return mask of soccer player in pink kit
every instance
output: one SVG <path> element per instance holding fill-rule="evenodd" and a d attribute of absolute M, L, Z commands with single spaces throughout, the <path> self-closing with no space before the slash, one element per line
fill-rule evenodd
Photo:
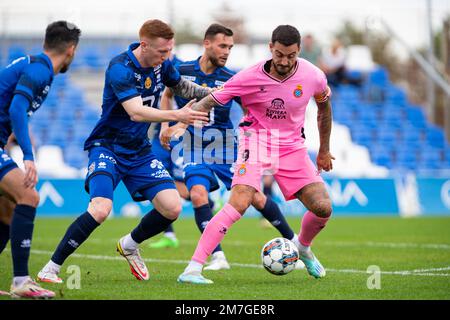
<path fill-rule="evenodd" d="M 213 106 L 225 104 L 234 97 L 239 96 L 248 112 L 240 125 L 240 134 L 239 149 L 229 202 L 209 222 L 200 239 L 191 261 L 184 271 L 178 278 L 179 283 L 209 284 L 214 282 L 203 277 L 201 273 L 204 263 L 213 250 L 222 240 L 230 227 L 240 219 L 250 205 L 256 191 L 260 191 L 262 174 L 267 171 L 272 172 L 286 200 L 299 199 L 308 210 L 303 216 L 299 239 L 300 258 L 304 263 L 309 274 L 317 278 L 325 277 L 326 271 L 310 249 L 312 241 L 329 220 L 332 210 L 331 201 L 320 174 L 320 170 L 331 171 L 333 157 L 329 150 L 332 116 L 329 98 L 331 93 L 323 72 L 305 59 L 297 58 L 300 51 L 300 34 L 296 28 L 288 25 L 277 26 L 273 32 L 270 47 L 272 59 L 257 64 L 240 72 L 227 81 L 222 89 L 212 93 L 193 106 L 194 110 L 210 111 Z M 317 169 L 309 158 L 304 142 L 303 126 L 307 104 L 313 96 L 318 106 L 318 126 L 320 137 L 320 146 L 317 158 Z"/>

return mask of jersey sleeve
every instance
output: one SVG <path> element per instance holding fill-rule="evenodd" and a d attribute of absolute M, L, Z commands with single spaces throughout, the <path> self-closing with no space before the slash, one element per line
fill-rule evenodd
<path fill-rule="evenodd" d="M 223 106 L 236 97 L 239 97 L 241 94 L 242 88 L 240 80 L 238 75 L 239 74 L 235 75 L 226 82 L 225 82 L 224 86 L 220 89 L 211 93 L 211 95 L 218 104 Z"/>
<path fill-rule="evenodd" d="M 109 82 L 114 93 L 117 97 L 120 103 L 140 95 L 136 88 L 134 75 L 132 71 L 127 68 L 123 65 L 119 64 L 113 64 L 108 70 L 106 75 L 108 83 Z"/>
<path fill-rule="evenodd" d="M 9 112 L 12 125 L 12 129 L 16 137 L 16 139 L 23 153 L 23 160 L 34 160 L 31 141 L 29 134 L 28 123 L 28 119 L 27 110 L 30 104 L 30 103 L 23 94 L 17 94 L 13 97 Z"/>
<path fill-rule="evenodd" d="M 323 71 L 319 70 L 318 71 L 317 84 L 316 89 L 314 93 L 314 98 L 317 104 L 318 103 L 323 103 L 327 101 L 331 95 L 331 90 L 327 84 L 327 80 L 325 75 Z"/>
<path fill-rule="evenodd" d="M 181 80 L 181 76 L 179 72 L 172 62 L 169 60 L 164 61 L 162 79 L 163 84 L 169 87 L 173 87 L 177 85 L 180 81 Z"/>
<path fill-rule="evenodd" d="M 43 66 L 39 64 L 35 63 L 36 64 L 31 64 L 24 69 L 14 90 L 14 94 L 20 94 L 24 96 L 31 103 L 38 94 L 44 90 L 47 78 L 50 77 L 48 69 Z"/>

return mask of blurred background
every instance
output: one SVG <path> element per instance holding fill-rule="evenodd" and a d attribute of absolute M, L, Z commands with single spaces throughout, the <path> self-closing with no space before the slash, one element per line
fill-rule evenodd
<path fill-rule="evenodd" d="M 33 117 L 31 124 L 38 168 L 40 174 L 41 214 L 69 214 L 82 212 L 88 199 L 83 191 L 83 178 L 86 172 L 87 154 L 82 151 L 84 141 L 99 119 L 105 70 L 111 58 L 125 50 L 130 43 L 137 40 L 139 28 L 146 19 L 157 18 L 170 23 L 176 31 L 175 53 L 180 60 L 192 60 L 201 55 L 204 30 L 213 22 L 219 22 L 233 29 L 235 42 L 227 66 L 238 71 L 270 56 L 268 45 L 272 31 L 278 24 L 291 24 L 298 28 L 302 36 L 302 57 L 317 65 L 325 72 L 333 91 L 332 101 L 334 122 L 330 149 L 336 158 L 333 172 L 324 174 L 334 203 L 334 212 L 338 214 L 415 216 L 422 215 L 450 214 L 450 0 L 381 0 L 375 1 L 333 0 L 308 1 L 224 0 L 110 1 L 106 2 L 41 0 L 32 2 L 23 0 L 1 0 L 0 5 L 0 67 L 24 55 L 39 53 L 47 23 L 63 19 L 74 23 L 83 31 L 77 54 L 69 72 L 56 77 L 50 93 L 42 108 Z M 310 155 L 314 160 L 319 146 L 315 103 L 311 101 L 306 118 L 305 131 Z M 123 215 L 137 215 L 147 211 L 148 203 L 134 204 L 120 185 L 116 193 L 115 213 Z M 305 209 L 296 202 L 284 202 L 276 184 L 271 187 L 285 214 L 299 214 Z M 224 201 L 228 193 L 223 188 L 214 194 L 217 201 Z M 233 118 L 236 123 L 242 114 L 237 106 L 233 111 Z M 21 161 L 19 148 L 11 148 L 11 154 Z M 191 212 L 190 204 L 185 202 L 185 212 Z"/>

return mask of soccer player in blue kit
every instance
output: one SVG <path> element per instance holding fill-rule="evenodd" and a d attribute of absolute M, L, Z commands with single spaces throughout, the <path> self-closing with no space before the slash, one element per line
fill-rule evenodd
<path fill-rule="evenodd" d="M 176 159 L 182 145 L 182 152 L 184 172 L 184 179 L 194 208 L 195 220 L 198 228 L 202 233 L 213 214 L 208 198 L 208 193 L 219 189 L 218 177 L 230 191 L 234 170 L 233 165 L 237 156 L 237 137 L 230 117 L 231 101 L 223 106 L 215 106 L 210 113 L 210 120 L 201 130 L 189 125 L 187 129 L 188 141 L 185 135 L 182 143 L 173 148 L 172 157 Z M 211 24 L 204 34 L 204 54 L 195 60 L 182 63 L 177 67 L 182 77 L 205 87 L 215 88 L 220 87 L 236 73 L 225 67 L 229 55 L 234 43 L 232 30 L 219 24 Z M 297 241 L 297 236 L 291 229 L 276 203 L 269 197 L 265 196 L 262 192 L 257 192 L 251 204 L 287 239 Z M 218 270 L 231 268 L 220 244 L 214 249 L 210 264 L 203 269 L 207 270 Z M 165 89 L 162 99 L 162 104 L 174 97 L 178 106 L 183 106 L 189 101 Z M 169 128 L 161 132 L 161 144 L 167 148 L 173 130 Z M 240 97 L 235 100 L 241 106 Z"/>
<path fill-rule="evenodd" d="M 65 21 L 57 21 L 47 26 L 44 43 L 43 53 L 34 56 L 30 55 L 19 58 L 0 71 L 0 190 L 2 223 L 0 221 L 0 253 L 4 248 L 10 238 L 14 277 L 10 293 L 12 297 L 35 298 L 51 298 L 55 296 L 54 292 L 44 289 L 34 282 L 29 275 L 28 267 L 36 210 L 39 203 L 39 195 L 35 188 L 38 179 L 28 127 L 28 118 L 41 107 L 49 92 L 54 76 L 67 71 L 74 57 L 81 32 L 76 26 Z M 23 153 L 24 173 L 3 149 L 13 132 Z M 4 221 L 9 220 L 12 214 L 10 226 Z"/>
<path fill-rule="evenodd" d="M 90 201 L 86 212 L 79 216 L 69 227 L 50 260 L 38 274 L 38 280 L 53 283 L 61 283 L 62 279 L 58 277 L 61 266 L 68 256 L 73 253 L 106 218 L 112 210 L 113 192 L 118 183 L 122 180 L 135 201 L 150 200 L 155 208 L 144 216 L 137 227 L 118 241 L 116 250 L 128 261 L 132 274 L 139 280 L 149 280 L 149 272 L 139 252 L 138 245 L 145 240 L 161 232 L 178 217 L 181 210 L 181 201 L 173 180 L 161 162 L 153 154 L 147 134 L 151 122 L 177 121 L 192 125 L 195 121 L 208 122 L 207 114 L 193 111 L 189 104 L 181 109 L 170 111 L 161 111 L 155 107 L 163 85 L 169 87 L 177 94 L 190 99 L 205 97 L 211 90 L 183 79 L 168 59 L 173 46 L 174 31 L 165 23 L 157 19 L 145 21 L 139 32 L 140 42 L 131 44 L 128 50 L 112 59 L 106 71 L 101 118 L 87 139 L 84 148 L 89 151 L 89 161 L 85 187 L 90 195 Z"/>

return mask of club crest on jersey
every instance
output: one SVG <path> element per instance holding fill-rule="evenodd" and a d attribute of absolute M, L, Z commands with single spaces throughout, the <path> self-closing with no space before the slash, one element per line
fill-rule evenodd
<path fill-rule="evenodd" d="M 300 98 L 302 95 L 303 94 L 302 85 L 297 85 L 297 86 L 293 93 L 296 98 Z"/>
<path fill-rule="evenodd" d="M 245 164 L 242 164 L 239 169 L 238 172 L 239 175 L 242 176 L 246 174 L 246 169 Z"/>
<path fill-rule="evenodd" d="M 149 89 L 151 86 L 152 82 L 150 78 L 151 77 L 147 77 L 144 84 L 145 88 L 145 89 Z"/>
<path fill-rule="evenodd" d="M 200 86 L 204 87 L 208 87 L 209 86 L 205 83 L 204 83 Z"/>

